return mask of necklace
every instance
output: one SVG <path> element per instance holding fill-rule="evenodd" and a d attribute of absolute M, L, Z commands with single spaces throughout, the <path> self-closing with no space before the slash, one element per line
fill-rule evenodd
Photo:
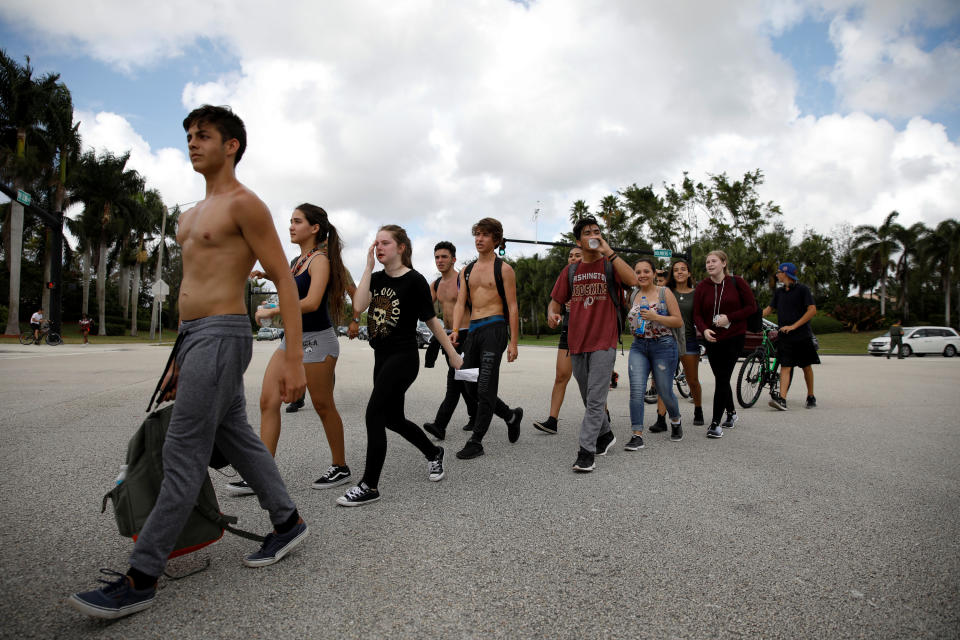
<path fill-rule="evenodd" d="M 320 250 L 320 246 L 317 246 L 309 251 L 309 252 L 297 260 L 297 261 L 291 269 L 291 273 L 295 275 L 312 256 Z"/>

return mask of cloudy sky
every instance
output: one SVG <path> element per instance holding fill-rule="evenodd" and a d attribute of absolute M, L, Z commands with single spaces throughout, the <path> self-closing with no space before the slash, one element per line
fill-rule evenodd
<path fill-rule="evenodd" d="M 0 43 L 10 56 L 29 56 L 36 72 L 58 71 L 72 92 L 85 145 L 132 154 L 130 163 L 172 205 L 202 198 L 203 182 L 189 167 L 181 121 L 186 112 L 201 103 L 230 104 L 246 122 L 250 144 L 237 173 L 271 208 L 289 256 L 295 255 L 284 230 L 292 208 L 304 200 L 326 207 L 348 244 L 348 266 L 357 276 L 378 225 L 398 222 L 411 230 L 416 267 L 432 277 L 432 245 L 443 238 L 456 242 L 461 260 L 475 255 L 468 228 L 486 215 L 503 220 L 507 237 L 553 239 L 566 229 L 571 202 L 581 198 L 594 208 L 601 198 L 633 183 L 656 186 L 725 171 L 732 178 L 759 167 L 768 177 L 760 195 L 781 205 L 788 227 L 829 232 L 841 223 L 876 224 L 894 208 L 906 224 L 960 217 L 960 4 L 954 0 L 776 0 L 640 2 L 633 0 L 544 0 L 534 1 L 488 0 L 371 2 L 214 0 L 121 1 L 5 0 L 0 6 Z M 514 244 L 510 255 L 531 250 Z"/>

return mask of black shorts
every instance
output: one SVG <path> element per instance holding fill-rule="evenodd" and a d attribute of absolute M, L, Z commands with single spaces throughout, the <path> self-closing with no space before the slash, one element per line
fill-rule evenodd
<path fill-rule="evenodd" d="M 815 364 L 820 364 L 820 360 L 812 339 L 808 337 L 804 339 L 796 341 L 777 340 L 777 354 L 780 365 L 786 367 L 798 367 L 803 368 Z"/>
<path fill-rule="evenodd" d="M 31 323 L 30 326 L 32 331 L 37 331 L 41 330 L 41 324 Z"/>
<path fill-rule="evenodd" d="M 559 341 L 558 346 L 558 350 L 565 350 L 569 351 L 568 340 L 568 334 L 567 329 L 568 328 L 564 327 L 561 332 Z"/>

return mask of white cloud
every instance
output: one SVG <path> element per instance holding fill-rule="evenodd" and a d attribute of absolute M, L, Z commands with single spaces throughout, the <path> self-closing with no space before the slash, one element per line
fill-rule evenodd
<path fill-rule="evenodd" d="M 838 61 L 830 76 L 846 108 L 899 118 L 931 113 L 942 107 L 955 109 L 960 99 L 960 40 L 955 32 L 952 39 L 931 47 L 924 42 L 924 28 L 945 28 L 960 17 L 960 4 L 947 0 L 929 0 L 921 2 L 902 2 L 896 0 L 866 3 L 851 16 L 842 14 L 834 18 L 830 26 L 830 37 L 837 49 Z"/>
<path fill-rule="evenodd" d="M 551 239 L 566 229 L 571 202 L 582 198 L 594 207 L 601 197 L 628 185 L 679 181 L 685 169 L 697 180 L 725 170 L 732 178 L 759 167 L 768 177 L 761 195 L 782 205 L 788 225 L 828 230 L 836 221 L 873 222 L 895 207 L 905 220 L 935 222 L 958 211 L 957 148 L 940 126 L 917 117 L 902 132 L 875 114 L 916 115 L 956 97 L 955 43 L 923 52 L 916 25 L 936 25 L 936 4 L 868 3 L 860 13 L 849 0 L 718 3 L 667 3 L 544 1 L 525 6 L 505 0 L 314 3 L 211 2 L 127 3 L 114 12 L 112 2 L 80 10 L 67 3 L 38 0 L 28 3 L 10 0 L 0 14 L 73 41 L 90 54 L 122 66 L 173 56 L 202 36 L 237 54 L 240 68 L 210 83 L 185 85 L 182 96 L 184 111 L 205 102 L 232 105 L 247 123 L 250 145 L 237 173 L 272 208 L 282 239 L 291 208 L 306 200 L 327 208 L 346 240 L 351 271 L 362 268 L 367 247 L 379 225 L 399 222 L 412 230 L 417 268 L 432 275 L 432 244 L 443 238 L 455 242 L 462 260 L 473 254 L 469 225 L 485 215 L 502 219 L 508 237 Z M 833 77 L 852 114 L 799 118 L 794 70 L 771 49 L 770 34 L 783 31 L 811 14 L 832 17 L 839 62 Z M 81 115 L 86 144 L 133 150 L 131 161 L 169 201 L 192 201 L 203 194 L 202 182 L 191 170 L 182 150 L 152 149 L 122 117 L 103 113 Z M 910 96 L 895 96 L 895 84 L 904 82 Z M 542 213 L 536 228 L 531 216 L 538 205 Z"/>

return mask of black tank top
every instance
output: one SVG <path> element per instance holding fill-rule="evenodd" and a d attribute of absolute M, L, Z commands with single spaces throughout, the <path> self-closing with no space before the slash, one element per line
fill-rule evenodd
<path fill-rule="evenodd" d="M 328 308 L 328 301 L 329 285 L 326 291 L 325 291 L 319 307 L 314 311 L 302 314 L 302 332 L 315 331 L 321 331 L 330 328 L 332 324 L 329 317 Z M 309 262 L 308 267 L 300 274 L 294 276 L 298 291 L 299 298 L 302 300 L 307 296 L 311 282 L 311 277 L 309 274 Z"/>

